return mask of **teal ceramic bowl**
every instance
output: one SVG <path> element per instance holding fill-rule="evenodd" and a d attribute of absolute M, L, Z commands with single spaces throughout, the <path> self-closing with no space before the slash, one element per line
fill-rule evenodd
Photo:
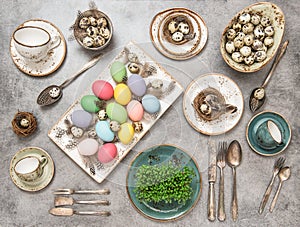
<path fill-rule="evenodd" d="M 286 119 L 278 113 L 266 111 L 264 112 L 259 113 L 252 118 L 249 123 L 246 130 L 246 137 L 249 145 L 252 149 L 252 150 L 261 155 L 266 156 L 273 156 L 278 154 L 282 152 L 286 149 L 290 142 L 291 138 L 291 129 L 289 124 Z M 273 121 L 278 127 L 281 133 L 282 137 L 282 144 L 279 146 L 274 147 L 273 149 L 269 149 L 263 148 L 257 140 L 257 133 L 258 129 L 261 125 L 269 120 Z"/>
<path fill-rule="evenodd" d="M 133 206 L 139 213 L 148 218 L 152 220 L 163 222 L 176 220 L 182 217 L 192 210 L 195 206 L 199 200 L 201 192 L 201 188 L 202 182 L 198 167 L 196 161 L 188 154 L 180 148 L 176 147 L 172 145 L 160 145 L 149 148 L 140 153 L 135 157 L 130 166 L 128 172 L 126 182 L 126 186 L 128 195 L 131 202 Z M 191 167 L 194 171 L 196 175 L 193 179 L 191 185 L 193 192 L 191 198 L 183 205 L 175 203 L 168 204 L 164 203 L 148 203 L 138 200 L 134 191 L 136 183 L 136 173 L 139 167 L 143 165 L 155 165 L 169 162 L 170 161 L 174 162 L 179 162 L 182 166 L 186 166 Z"/>

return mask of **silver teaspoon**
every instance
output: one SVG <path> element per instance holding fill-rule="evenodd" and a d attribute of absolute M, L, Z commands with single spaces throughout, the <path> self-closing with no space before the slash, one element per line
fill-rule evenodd
<path fill-rule="evenodd" d="M 81 75 L 84 72 L 93 66 L 99 61 L 103 54 L 100 54 L 95 56 L 87 63 L 76 73 L 70 78 L 65 81 L 60 85 L 51 85 L 43 90 L 39 95 L 37 99 L 37 104 L 41 106 L 45 106 L 50 105 L 58 101 L 62 96 L 62 90 Z"/>
<path fill-rule="evenodd" d="M 266 78 L 263 83 L 260 87 L 254 89 L 251 94 L 249 101 L 249 106 L 251 111 L 254 112 L 260 108 L 264 103 L 266 96 L 265 92 L 265 88 L 267 85 L 275 69 L 282 57 L 285 52 L 289 42 L 288 40 L 286 41 L 285 41 L 280 50 L 277 54 L 272 66 Z"/>

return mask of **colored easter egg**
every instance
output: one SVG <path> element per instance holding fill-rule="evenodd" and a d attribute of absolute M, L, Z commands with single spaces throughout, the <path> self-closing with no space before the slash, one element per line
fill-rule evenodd
<path fill-rule="evenodd" d="M 98 160 L 102 163 L 108 163 L 112 161 L 117 155 L 117 147 L 112 143 L 106 143 L 101 147 L 99 148 L 98 155 Z"/>
<path fill-rule="evenodd" d="M 93 82 L 92 86 L 92 90 L 95 95 L 96 96 L 103 100 L 108 100 L 112 98 L 113 96 L 114 91 L 112 86 L 109 82 L 102 80 L 97 80 Z"/>
<path fill-rule="evenodd" d="M 106 112 L 108 116 L 112 121 L 116 121 L 120 123 L 121 124 L 127 121 L 127 117 L 128 117 L 126 110 L 123 106 L 115 102 L 111 102 L 113 103 L 109 103 L 106 108 Z"/>
<path fill-rule="evenodd" d="M 129 118 L 133 121 L 139 121 L 143 118 L 144 110 L 142 105 L 139 101 L 135 100 L 133 100 L 128 103 L 127 107 L 126 107 Z"/>
<path fill-rule="evenodd" d="M 90 126 L 92 122 L 93 117 L 90 113 L 83 110 L 75 110 L 71 115 L 71 120 L 73 124 L 74 125 L 80 128 L 86 128 Z"/>
<path fill-rule="evenodd" d="M 128 79 L 127 84 L 133 94 L 137 96 L 143 96 L 146 92 L 146 85 L 145 81 L 140 75 L 136 74 L 132 74 Z"/>
<path fill-rule="evenodd" d="M 97 105 L 98 102 L 100 101 L 96 96 L 92 95 L 86 95 L 81 98 L 81 102 L 80 102 L 83 109 L 88 112 L 95 113 L 99 111 L 100 109 Z"/>
<path fill-rule="evenodd" d="M 113 141 L 115 136 L 111 129 L 108 121 L 98 121 L 95 127 L 95 129 L 97 136 L 105 142 L 109 142 Z"/>
<path fill-rule="evenodd" d="M 117 83 L 126 82 L 127 80 L 127 73 L 125 65 L 122 62 L 116 61 L 111 65 L 110 72 L 112 77 Z"/>
<path fill-rule="evenodd" d="M 126 105 L 130 102 L 131 98 L 131 92 L 128 86 L 124 84 L 118 84 L 115 88 L 114 93 L 114 97 L 116 101 L 117 102 L 122 105 Z"/>
<path fill-rule="evenodd" d="M 121 142 L 121 143 L 125 144 L 125 145 L 130 143 L 132 141 L 134 134 L 134 130 L 132 124 L 128 123 L 124 123 L 121 125 L 121 129 L 118 132 L 118 137 Z"/>
<path fill-rule="evenodd" d="M 151 114 L 156 113 L 160 110 L 160 103 L 158 99 L 155 96 L 149 94 L 145 95 L 142 99 L 142 105 L 145 111 Z"/>
<path fill-rule="evenodd" d="M 98 150 L 99 146 L 98 142 L 94 139 L 90 138 L 89 138 L 82 140 L 78 145 L 78 152 L 82 155 L 87 156 L 94 155 Z"/>

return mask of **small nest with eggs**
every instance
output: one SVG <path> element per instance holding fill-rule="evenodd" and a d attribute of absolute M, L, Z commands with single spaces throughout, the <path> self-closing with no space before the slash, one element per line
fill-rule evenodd
<path fill-rule="evenodd" d="M 32 113 L 26 112 L 20 112 L 16 113 L 11 123 L 12 123 L 12 128 L 15 133 L 19 136 L 24 137 L 26 137 L 30 135 L 35 131 L 37 127 L 37 123 L 36 119 Z"/>

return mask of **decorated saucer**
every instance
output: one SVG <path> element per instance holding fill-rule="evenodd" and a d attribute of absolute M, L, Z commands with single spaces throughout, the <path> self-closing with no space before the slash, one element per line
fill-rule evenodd
<path fill-rule="evenodd" d="M 14 63 L 22 72 L 31 76 L 46 76 L 52 73 L 58 69 L 62 64 L 65 58 L 66 54 L 66 42 L 62 33 L 54 24 L 45 20 L 39 19 L 32 19 L 34 20 L 29 20 L 25 22 L 17 27 L 30 26 L 34 26 L 42 28 L 49 32 L 50 36 L 60 36 L 61 41 L 58 47 L 52 50 L 48 53 L 47 57 L 38 62 L 29 61 L 23 58 L 16 50 L 13 38 L 11 38 L 10 45 L 10 51 L 12 59 Z"/>
<path fill-rule="evenodd" d="M 253 117 L 248 124 L 246 131 L 246 135 L 247 141 L 252 150 L 261 155 L 266 156 L 273 156 L 278 154 L 282 152 L 286 149 L 290 142 L 291 138 L 291 129 L 289 124 L 285 118 L 281 115 L 275 112 L 268 111 L 264 111 L 264 112 L 259 113 L 254 116 Z M 269 120 L 273 121 L 279 128 L 282 134 L 282 143 L 281 145 L 276 147 L 277 148 L 267 150 L 261 147 L 258 143 L 255 135 L 256 135 L 257 130 L 262 123 L 269 121 Z"/>
<path fill-rule="evenodd" d="M 205 23 L 201 16 L 195 12 L 191 10 L 184 8 L 171 8 L 158 13 L 153 19 L 151 23 L 150 30 L 150 35 L 152 42 L 158 51 L 165 56 L 172 59 L 177 60 L 185 60 L 193 57 L 201 52 L 205 45 L 207 40 L 208 35 L 208 31 Z M 194 38 L 185 41 L 178 44 L 171 41 L 165 34 L 165 28 L 167 23 L 174 17 L 182 17 L 187 19 L 191 27 L 192 34 L 189 35 L 194 35 Z"/>
<path fill-rule="evenodd" d="M 12 159 L 10 163 L 10 175 L 12 179 L 12 180 L 16 186 L 25 191 L 28 191 L 33 192 L 41 190 L 47 186 L 51 181 L 54 175 L 54 164 L 52 159 L 48 153 L 44 150 L 40 148 L 36 147 L 27 147 L 17 152 Z M 48 160 L 48 161 L 43 170 L 43 174 L 36 180 L 33 182 L 27 183 L 23 181 L 21 181 L 17 175 L 14 170 L 14 168 L 17 162 L 23 158 L 27 157 L 28 156 L 34 156 L 38 158 L 42 157 L 40 156 L 45 156 Z"/>
<path fill-rule="evenodd" d="M 183 109 L 185 117 L 190 125 L 197 131 L 203 134 L 210 135 L 218 135 L 227 132 L 236 126 L 240 120 L 242 116 L 244 109 L 244 104 L 242 92 L 238 86 L 233 80 L 226 76 L 221 74 L 216 73 L 212 73 L 203 75 L 197 78 L 190 83 L 185 92 L 183 99 Z M 222 94 L 226 101 L 226 103 L 236 106 L 237 108 L 236 112 L 229 114 L 223 114 L 217 119 L 209 121 L 201 118 L 198 114 L 193 105 L 193 102 L 196 96 L 202 91 L 208 88 L 213 88 L 217 90 Z"/>

